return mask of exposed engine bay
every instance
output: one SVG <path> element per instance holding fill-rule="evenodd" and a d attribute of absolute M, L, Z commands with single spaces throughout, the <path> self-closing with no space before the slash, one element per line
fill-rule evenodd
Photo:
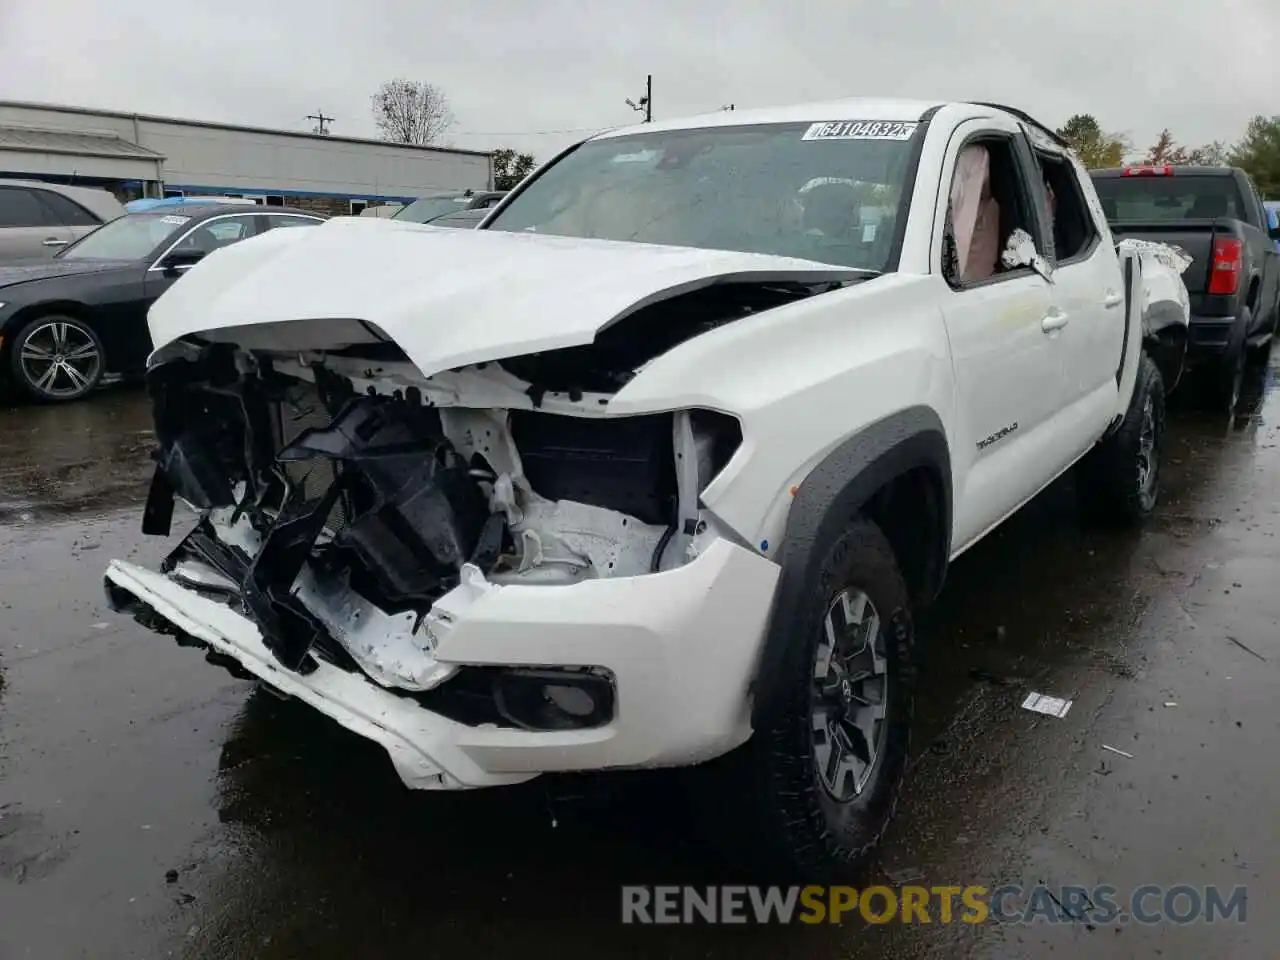
<path fill-rule="evenodd" d="M 469 582 L 570 584 L 593 578 L 629 577 L 679 566 L 696 556 L 705 527 L 697 498 L 742 441 L 735 418 L 694 409 L 625 417 L 605 415 L 608 395 L 584 392 L 572 356 L 546 367 L 557 390 L 534 386 L 507 368 L 529 370 L 532 360 L 482 364 L 426 378 L 380 343 L 376 360 L 367 349 L 287 355 L 245 351 L 231 344 L 187 341 L 152 367 L 147 378 L 156 420 L 157 466 L 142 525 L 146 534 L 169 534 L 177 499 L 202 517 L 164 563 L 165 575 L 232 606 L 256 623 L 268 648 L 284 668 L 306 675 L 318 658 L 363 673 L 383 687 L 419 695 L 432 690 L 458 670 L 433 658 L 434 634 L 448 629 L 450 591 L 467 591 Z M 610 378 L 597 356 L 590 386 L 605 386 Z"/>

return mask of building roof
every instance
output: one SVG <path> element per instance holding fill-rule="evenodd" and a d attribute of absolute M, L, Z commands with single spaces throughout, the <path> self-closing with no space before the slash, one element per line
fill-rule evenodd
<path fill-rule="evenodd" d="M 492 152 L 430 145 L 426 146 L 366 138 L 357 138 L 270 128 L 240 125 L 110 110 L 102 110 L 76 106 L 23 101 L 0 100 L 0 108 L 12 108 L 49 111 L 93 117 L 104 117 L 181 125 L 240 132 L 278 135 L 330 142 L 338 142 L 400 148 L 405 150 L 440 152 L 490 157 Z"/>
<path fill-rule="evenodd" d="M 162 154 L 119 137 L 110 135 L 36 129 L 7 126 L 0 126 L 0 150 L 67 154 L 79 156 L 155 160 L 164 160 Z"/>

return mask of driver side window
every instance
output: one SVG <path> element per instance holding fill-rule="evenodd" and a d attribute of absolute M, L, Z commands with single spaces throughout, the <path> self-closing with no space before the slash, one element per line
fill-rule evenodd
<path fill-rule="evenodd" d="M 248 217 L 228 217 L 210 221 L 192 230 L 178 245 L 175 249 L 182 252 L 195 251 L 207 253 L 243 239 L 252 234 L 252 227 Z"/>
<path fill-rule="evenodd" d="M 949 191 L 942 254 L 942 274 L 950 286 L 959 289 L 1020 274 L 1026 267 L 1012 256 L 1004 256 L 1011 247 L 1037 235 L 1030 199 L 1011 135 L 991 133 L 970 139 L 961 149 L 957 157 Z"/>

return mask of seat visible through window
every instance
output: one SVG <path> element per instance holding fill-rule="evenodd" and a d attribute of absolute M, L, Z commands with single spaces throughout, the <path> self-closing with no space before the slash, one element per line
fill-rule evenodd
<path fill-rule="evenodd" d="M 964 148 L 959 155 L 951 188 L 950 202 L 960 281 L 971 282 L 989 278 L 996 271 L 1000 237 L 1000 208 L 991 189 L 990 155 L 986 147 L 980 144 L 973 144 Z"/>
<path fill-rule="evenodd" d="M 1034 213 L 1022 168 L 1011 135 L 993 133 L 962 148 L 953 173 L 943 243 L 942 274 L 953 285 L 980 282 L 1005 273 L 1028 269 L 1022 258 L 1005 249 L 1015 237 L 1022 243 L 1038 235 L 1038 219 Z"/>

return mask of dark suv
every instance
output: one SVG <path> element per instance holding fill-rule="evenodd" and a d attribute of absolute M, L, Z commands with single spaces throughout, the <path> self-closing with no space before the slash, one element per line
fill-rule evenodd
<path fill-rule="evenodd" d="M 421 223 L 428 223 L 440 217 L 463 210 L 480 209 L 487 209 L 495 205 L 506 195 L 506 191 L 467 191 L 461 194 L 440 194 L 420 198 L 406 205 L 390 219 L 404 220 Z"/>

